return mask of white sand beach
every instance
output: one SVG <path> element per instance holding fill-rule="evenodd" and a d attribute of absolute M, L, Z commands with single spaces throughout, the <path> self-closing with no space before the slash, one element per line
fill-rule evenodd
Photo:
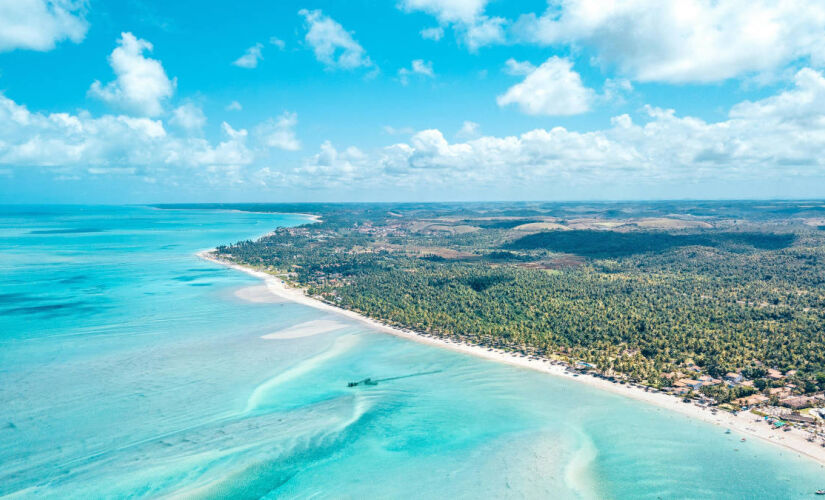
<path fill-rule="evenodd" d="M 421 334 L 387 325 L 349 310 L 342 309 L 307 296 L 302 289 L 290 287 L 276 276 L 260 271 L 216 258 L 209 249 L 198 253 L 199 257 L 246 273 L 264 280 L 268 292 L 280 298 L 344 316 L 363 323 L 376 330 L 414 341 L 452 350 L 497 362 L 504 363 L 561 377 L 647 403 L 664 410 L 676 412 L 730 430 L 735 436 L 747 439 L 755 438 L 780 446 L 797 454 L 814 460 L 825 466 L 825 449 L 817 443 L 808 442 L 808 433 L 795 428 L 787 432 L 773 428 L 751 412 L 740 412 L 736 415 L 721 410 L 713 414 L 710 409 L 691 403 L 684 403 L 681 399 L 664 393 L 647 390 L 643 387 L 627 384 L 614 383 L 607 380 L 584 374 L 573 374 L 564 364 L 548 360 L 528 357 L 481 346 L 471 345 Z"/>

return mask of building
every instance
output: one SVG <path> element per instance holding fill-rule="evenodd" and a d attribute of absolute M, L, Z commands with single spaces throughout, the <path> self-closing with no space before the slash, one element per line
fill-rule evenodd
<path fill-rule="evenodd" d="M 816 398 L 804 396 L 796 396 L 794 397 L 788 397 L 780 400 L 779 403 L 784 406 L 794 409 L 799 409 L 806 408 L 812 405 L 815 399 Z"/>
<path fill-rule="evenodd" d="M 770 396 L 775 396 L 779 398 L 786 398 L 791 396 L 791 389 L 787 387 L 776 387 L 767 389 Z"/>
<path fill-rule="evenodd" d="M 755 406 L 762 403 L 766 402 L 769 398 L 761 394 L 753 394 L 753 395 L 736 399 L 733 403 L 740 406 Z"/>
<path fill-rule="evenodd" d="M 673 385 L 675 387 L 679 387 L 688 388 L 694 390 L 698 390 L 703 384 L 701 381 L 693 379 L 683 378 L 676 381 Z"/>
<path fill-rule="evenodd" d="M 784 416 L 784 419 L 791 422 L 801 423 L 808 424 L 814 424 L 817 420 L 813 417 L 801 415 L 800 413 L 796 412 L 792 412 L 789 414 Z"/>

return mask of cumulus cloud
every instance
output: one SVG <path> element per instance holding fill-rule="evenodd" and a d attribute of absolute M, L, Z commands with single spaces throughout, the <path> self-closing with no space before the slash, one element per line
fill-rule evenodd
<path fill-rule="evenodd" d="M 263 58 L 262 54 L 263 44 L 257 42 L 256 44 L 248 48 L 242 56 L 232 62 L 233 65 L 244 68 L 251 69 L 256 68 L 259 62 Z"/>
<path fill-rule="evenodd" d="M 520 40 L 545 45 L 568 45 L 584 46 L 594 49 L 598 62 L 617 67 L 626 76 L 635 80 L 678 83 L 719 81 L 747 74 L 768 72 L 800 58 L 808 58 L 815 64 L 825 64 L 825 4 L 819 0 L 791 0 L 780 2 L 772 0 L 685 0 L 677 2 L 654 0 L 638 0 L 623 2 L 606 2 L 599 0 L 551 0 L 547 11 L 541 16 L 530 14 L 522 16 L 513 27 L 513 31 Z"/>
<path fill-rule="evenodd" d="M 159 60 L 144 57 L 144 51 L 151 52 L 153 48 L 152 44 L 145 40 L 136 38 L 132 33 L 122 33 L 117 46 L 109 57 L 109 62 L 117 78 L 104 86 L 100 81 L 95 81 L 89 89 L 89 94 L 111 104 L 137 114 L 147 116 L 156 116 L 162 113 L 164 101 L 172 96 L 177 82 L 168 78 Z"/>
<path fill-rule="evenodd" d="M 419 75 L 430 78 L 434 78 L 435 74 L 434 74 L 432 62 L 428 61 L 426 62 L 420 59 L 417 59 L 412 61 L 410 68 L 401 68 L 398 72 L 400 82 L 404 85 L 408 84 L 410 75 Z"/>
<path fill-rule="evenodd" d="M 407 140 L 367 153 L 360 150 L 340 150 L 328 143 L 302 166 L 273 174 L 281 184 L 339 185 L 342 179 L 363 187 L 397 186 L 488 186 L 495 189 L 507 186 L 534 189 L 538 186 L 569 185 L 604 185 L 608 183 L 648 183 L 764 179 L 782 179 L 788 176 L 822 176 L 825 172 L 825 158 L 820 154 L 825 146 L 825 76 L 813 69 L 803 69 L 797 73 L 793 87 L 765 99 L 740 103 L 732 107 L 726 119 L 712 123 L 690 116 L 679 117 L 673 110 L 649 107 L 636 119 L 626 114 L 614 117 L 609 128 L 585 132 L 572 131 L 562 127 L 532 130 L 517 136 L 464 136 L 451 144 L 438 129 L 421 130 Z M 461 128 L 479 132 L 473 124 Z"/>
<path fill-rule="evenodd" d="M 228 111 L 241 111 L 243 108 L 241 104 L 237 101 L 232 101 L 224 108 Z"/>
<path fill-rule="evenodd" d="M 294 128 L 297 124 L 297 114 L 292 112 L 284 112 L 275 120 L 270 120 L 258 126 L 255 131 L 260 139 L 261 143 L 267 147 L 291 151 L 299 150 L 301 146 L 300 142 L 297 138 Z"/>
<path fill-rule="evenodd" d="M 432 28 L 426 29 L 421 32 L 422 37 L 437 40 L 443 36 L 443 26 L 452 26 L 456 34 L 467 46 L 472 52 L 483 46 L 503 42 L 505 38 L 505 28 L 508 21 L 499 17 L 489 17 L 483 13 L 489 0 L 402 0 L 398 6 L 406 12 L 421 11 L 436 17 L 441 26 L 438 28 Z"/>
<path fill-rule="evenodd" d="M 456 135 L 456 138 L 460 140 L 467 140 L 474 139 L 480 136 L 480 126 L 478 123 L 470 121 L 464 121 L 461 128 L 459 130 Z"/>
<path fill-rule="evenodd" d="M 337 22 L 324 14 L 319 10 L 310 10 L 303 9 L 298 12 L 306 21 L 307 32 L 304 39 L 312 49 L 317 60 L 321 62 L 328 68 L 354 69 L 360 67 L 370 67 L 374 65 L 363 48 L 353 37 L 351 33 L 347 31 Z"/>
<path fill-rule="evenodd" d="M 170 121 L 170 123 L 188 131 L 197 131 L 202 129 L 207 120 L 205 115 L 200 107 L 192 103 L 186 103 L 174 109 Z"/>
<path fill-rule="evenodd" d="M 321 144 L 317 154 L 305 159 L 300 166 L 284 170 L 271 167 L 265 167 L 258 170 L 251 176 L 255 183 L 265 186 L 287 186 L 292 187 L 299 186 L 306 189 L 344 189 L 351 188 L 356 185 L 370 185 L 375 183 L 375 179 L 369 178 L 380 172 L 368 164 L 370 157 L 359 149 L 351 146 L 342 151 L 337 150 L 328 140 Z M 322 183 L 313 181 L 313 179 L 322 179 Z"/>
<path fill-rule="evenodd" d="M 15 167 L 58 167 L 64 171 L 86 172 L 93 168 L 97 174 L 112 169 L 132 169 L 137 172 L 173 170 L 177 172 L 181 168 L 215 169 L 232 168 L 251 164 L 256 157 L 247 144 L 247 131 L 237 130 L 224 123 L 222 127 L 224 138 L 216 145 L 200 137 L 177 136 L 167 131 L 161 120 L 121 115 L 106 115 L 93 118 L 87 111 L 78 114 L 58 113 L 47 114 L 33 112 L 0 94 L 0 165 Z"/>
<path fill-rule="evenodd" d="M 538 67 L 531 70 L 532 65 L 528 63 L 519 63 L 513 60 L 508 60 L 508 68 L 511 72 L 520 73 L 527 73 L 523 81 L 511 87 L 502 95 L 498 96 L 497 102 L 500 107 L 515 103 L 523 113 L 534 115 L 571 115 L 578 114 L 588 111 L 595 95 L 593 91 L 583 85 L 579 74 L 572 69 L 572 61 L 553 56 Z"/>
<path fill-rule="evenodd" d="M 68 39 L 77 44 L 83 40 L 88 29 L 88 24 L 84 17 L 86 2 L 82 0 L 0 0 L 0 52 L 18 49 L 27 49 L 45 51 L 53 49 L 57 42 Z"/>

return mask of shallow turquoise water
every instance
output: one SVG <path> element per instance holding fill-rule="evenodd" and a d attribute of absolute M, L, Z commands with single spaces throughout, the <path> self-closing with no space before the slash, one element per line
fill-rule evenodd
<path fill-rule="evenodd" d="M 374 333 L 361 325 L 293 303 L 252 303 L 236 297 L 235 291 L 259 284 L 249 276 L 196 259 L 194 251 L 266 233 L 276 226 L 303 223 L 300 216 L 210 211 L 163 211 L 138 207 L 0 207 L 0 496 L 28 498 L 105 498 L 177 496 L 215 498 L 481 498 L 802 498 L 825 485 L 825 469 L 783 450 L 753 441 L 743 442 L 717 428 L 571 382 Z M 338 320 L 340 328 L 316 336 L 269 340 L 261 336 L 314 320 Z M 346 388 L 346 381 L 367 377 L 380 379 L 405 376 L 372 387 Z"/>

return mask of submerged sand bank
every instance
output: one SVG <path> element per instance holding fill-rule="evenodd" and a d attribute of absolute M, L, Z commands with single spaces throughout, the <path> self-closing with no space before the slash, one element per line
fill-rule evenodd
<path fill-rule="evenodd" d="M 344 316 L 363 323 L 376 330 L 414 341 L 476 356 L 482 358 L 538 371 L 571 380 L 637 400 L 727 429 L 741 437 L 754 437 L 783 447 L 801 456 L 805 456 L 825 465 L 825 448 L 807 440 L 807 432 L 796 429 L 786 432 L 773 429 L 751 412 L 741 412 L 736 415 L 721 410 L 714 414 L 708 409 L 692 403 L 685 403 L 679 398 L 633 385 L 614 383 L 607 380 L 583 374 L 573 374 L 564 364 L 544 359 L 536 359 L 499 350 L 421 334 L 387 325 L 349 310 L 342 309 L 305 295 L 304 290 L 287 286 L 279 277 L 261 271 L 216 258 L 209 250 L 198 253 L 199 257 L 246 273 L 263 280 L 269 293 L 280 298 Z"/>
<path fill-rule="evenodd" d="M 292 339 L 313 336 L 338 330 L 347 327 L 347 324 L 336 321 L 328 320 L 312 320 L 262 336 L 261 339 L 273 340 Z"/>

